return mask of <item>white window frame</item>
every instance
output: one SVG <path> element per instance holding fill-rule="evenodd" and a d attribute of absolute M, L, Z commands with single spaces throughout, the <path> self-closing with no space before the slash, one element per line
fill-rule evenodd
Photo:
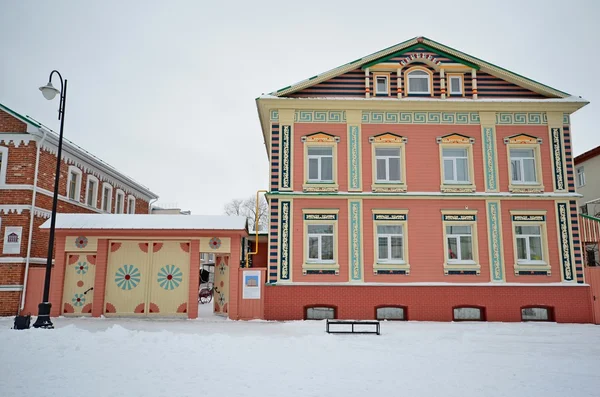
<path fill-rule="evenodd" d="M 525 240 L 526 245 L 526 253 L 527 259 L 520 259 L 518 256 L 519 254 L 517 249 L 516 255 L 518 264 L 546 264 L 545 258 L 543 238 L 544 236 L 544 231 L 542 225 L 538 223 L 532 223 L 530 224 L 519 224 L 514 227 L 515 241 L 515 246 L 518 247 L 517 241 L 520 239 Z M 541 255 L 542 259 L 531 259 L 530 238 L 535 237 L 540 239 L 540 244 Z M 539 234 L 518 234 L 516 227 L 539 227 Z"/>
<path fill-rule="evenodd" d="M 405 252 L 404 223 L 388 222 L 389 223 L 381 222 L 376 225 L 376 239 L 377 243 L 376 247 L 377 257 L 377 264 L 406 264 L 405 256 Z M 393 237 L 400 237 L 402 242 L 402 258 L 398 259 L 392 258 L 392 249 L 391 238 Z M 392 233 L 379 233 L 378 226 L 396 226 L 400 227 L 400 234 Z M 380 255 L 379 242 L 379 238 L 384 238 L 384 236 L 387 240 L 387 258 L 381 258 Z"/>
<path fill-rule="evenodd" d="M 406 72 L 406 90 L 407 94 L 428 94 L 429 96 L 432 92 L 431 88 L 432 80 L 431 72 L 420 67 Z M 418 77 L 412 77 L 415 78 L 419 78 L 419 79 L 423 78 L 427 79 L 427 91 L 415 91 L 411 89 L 410 79 L 412 74 L 419 71 L 425 73 L 425 76 L 422 75 Z"/>
<path fill-rule="evenodd" d="M 8 165 L 8 152 L 9 148 L 4 146 L 0 146 L 0 155 L 2 159 L 2 160 L 0 164 L 0 185 L 2 185 L 6 184 L 6 176 Z"/>
<path fill-rule="evenodd" d="M 385 95 L 389 95 L 390 93 L 390 76 L 386 74 L 374 74 L 375 89 L 375 93 L 376 95 L 380 94 Z M 386 88 L 385 91 L 379 91 L 378 79 L 380 79 L 380 78 L 384 79 Z"/>
<path fill-rule="evenodd" d="M 585 177 L 585 173 L 584 166 L 581 166 L 576 168 L 577 180 L 577 187 L 581 187 L 585 186 L 586 182 Z"/>
<path fill-rule="evenodd" d="M 464 93 L 464 83 L 463 75 L 459 74 L 448 74 L 448 91 L 452 97 L 452 95 L 455 95 L 462 96 Z M 458 80 L 459 82 L 459 91 L 453 91 L 452 88 L 452 80 Z"/>
<path fill-rule="evenodd" d="M 321 270 L 332 271 L 333 269 L 335 275 L 339 275 L 340 264 L 338 263 L 339 259 L 338 243 L 339 231 L 338 227 L 339 219 L 339 209 L 324 208 L 324 209 L 306 208 L 302 209 L 303 225 L 303 245 L 302 249 L 303 263 L 302 265 L 303 275 L 308 275 L 308 271 L 317 271 Z M 333 226 L 333 260 L 328 260 L 322 261 L 314 259 L 309 259 L 310 249 L 308 227 L 314 225 L 322 226 L 324 225 Z M 331 215 L 330 219 L 308 219 L 306 217 L 314 214 Z M 319 258 L 321 257 L 322 243 L 319 238 Z"/>
<path fill-rule="evenodd" d="M 113 188 L 109 183 L 105 182 L 102 185 L 102 199 L 101 210 L 107 213 L 111 213 L 112 211 L 112 204 Z M 109 188 L 108 204 L 107 202 L 105 206 L 105 201 L 104 194 L 105 188 Z"/>
<path fill-rule="evenodd" d="M 306 255 L 307 259 L 307 263 L 328 264 L 332 264 L 336 263 L 335 248 L 335 222 L 330 223 L 316 224 L 311 224 L 307 225 L 307 232 L 306 236 L 307 246 L 307 250 Z M 331 236 L 332 240 L 332 259 L 322 259 L 322 238 L 326 236 Z M 310 237 L 314 238 L 316 236 L 318 240 L 318 258 L 310 258 Z M 333 229 L 331 233 L 313 233 L 311 234 L 309 230 L 310 226 L 329 226 Z"/>
<path fill-rule="evenodd" d="M 510 176 L 511 184 L 518 185 L 534 185 L 540 183 L 538 173 L 538 166 L 536 156 L 537 154 L 535 148 L 527 148 L 511 147 L 509 148 L 510 166 Z M 534 173 L 536 180 L 534 181 L 525 181 L 524 179 L 525 175 L 524 170 L 524 159 L 532 160 L 535 168 Z M 533 153 L 533 157 L 513 157 L 512 152 L 514 150 L 531 150 Z M 514 175 L 513 168 L 513 161 L 519 161 L 519 171 L 521 175 L 521 179 L 517 180 L 513 179 Z"/>
<path fill-rule="evenodd" d="M 80 202 L 81 196 L 81 189 L 83 172 L 75 166 L 68 166 L 68 174 L 66 190 L 66 197 L 70 200 Z M 75 174 L 77 179 L 76 178 L 75 187 L 74 198 L 70 197 L 71 188 L 71 184 L 73 180 L 73 174 Z"/>
<path fill-rule="evenodd" d="M 441 148 L 442 152 L 442 165 L 443 173 L 442 177 L 443 179 L 443 184 L 453 184 L 466 185 L 471 184 L 471 178 L 470 155 L 469 157 L 470 152 L 467 147 L 453 147 L 449 145 Z M 467 165 L 467 180 L 457 180 L 457 159 L 466 159 Z M 446 180 L 445 164 L 446 160 L 451 160 L 453 169 L 453 176 L 456 178 L 452 180 Z M 449 156 L 444 156 L 444 150 L 465 150 L 465 157 Z"/>
<path fill-rule="evenodd" d="M 89 206 L 90 206 L 88 200 L 89 202 L 90 194 L 91 194 L 92 199 L 92 203 L 91 207 L 96 208 L 97 208 L 99 184 L 99 180 L 95 176 L 88 174 L 86 177 L 86 185 L 85 204 Z M 92 192 L 90 192 L 90 182 L 94 182 L 94 188 Z"/>
<path fill-rule="evenodd" d="M 392 183 L 401 184 L 403 180 L 402 159 L 402 149 L 400 146 L 392 147 L 379 146 L 374 148 L 375 156 L 375 173 L 376 183 Z M 390 158 L 398 158 L 399 174 L 399 180 L 390 180 Z M 377 166 L 378 160 L 384 160 L 386 164 L 386 179 L 380 179 L 378 174 L 378 170 Z M 390 150 L 398 150 L 398 156 L 387 156 L 377 155 L 377 149 Z"/>
<path fill-rule="evenodd" d="M 447 264 L 475 264 L 475 257 L 473 229 L 473 225 L 468 223 L 463 224 L 446 222 L 444 226 L 446 229 L 446 248 Z M 471 241 L 471 253 L 472 259 L 463 259 L 461 249 L 461 237 L 470 237 Z M 457 226 L 470 228 L 470 234 L 452 234 L 448 233 L 447 228 L 450 227 L 457 227 Z M 450 245 L 448 240 L 451 238 L 455 238 L 457 241 L 457 253 L 456 251 L 457 258 L 453 259 L 449 257 Z"/>
<path fill-rule="evenodd" d="M 125 202 L 125 193 L 122 189 L 118 188 L 117 189 L 115 195 L 115 203 L 114 213 L 117 214 L 124 214 Z M 116 208 L 119 204 L 119 196 L 121 199 L 120 208 Z"/>
<path fill-rule="evenodd" d="M 130 214 L 135 214 L 136 203 L 136 199 L 135 196 L 131 195 L 130 194 L 127 198 L 127 213 Z M 131 212 L 131 207 L 133 204 L 133 212 Z"/>
<path fill-rule="evenodd" d="M 308 183 L 334 183 L 335 179 L 335 169 L 334 171 L 335 163 L 334 165 L 335 157 L 334 148 L 328 145 L 324 146 L 313 145 L 307 148 L 307 178 Z M 332 161 L 332 178 L 327 180 L 322 179 L 322 159 L 327 157 L 331 157 Z M 317 165 L 318 175 L 319 175 L 318 179 L 310 179 L 310 159 L 318 159 Z M 311 149 L 327 149 L 331 150 L 331 155 L 312 155 L 308 153 Z"/>

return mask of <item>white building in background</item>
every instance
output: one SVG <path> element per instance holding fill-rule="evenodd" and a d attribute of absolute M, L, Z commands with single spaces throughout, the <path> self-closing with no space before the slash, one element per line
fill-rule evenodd
<path fill-rule="evenodd" d="M 574 175 L 577 191 L 584 196 L 578 200 L 579 210 L 581 214 L 597 217 L 600 217 L 600 146 L 598 146 L 574 158 L 575 170 Z"/>

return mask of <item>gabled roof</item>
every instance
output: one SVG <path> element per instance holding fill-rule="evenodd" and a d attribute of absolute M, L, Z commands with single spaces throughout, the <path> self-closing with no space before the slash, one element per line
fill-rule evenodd
<path fill-rule="evenodd" d="M 575 157 L 574 160 L 575 165 L 577 165 L 583 162 L 593 158 L 599 155 L 600 155 L 600 146 L 598 146 L 581 154 Z"/>
<path fill-rule="evenodd" d="M 247 230 L 247 217 L 239 216 L 213 215 L 160 215 L 138 214 L 70 214 L 58 213 L 56 216 L 56 229 L 73 229 L 90 230 L 94 229 L 115 230 L 129 229 L 144 230 L 238 230 L 243 231 Z M 45 229 L 50 229 L 50 220 L 48 220 L 39 227 Z"/>
<path fill-rule="evenodd" d="M 269 95 L 279 97 L 288 95 L 338 76 L 361 67 L 367 67 L 374 63 L 394 57 L 418 47 L 425 48 L 443 55 L 457 62 L 495 76 L 545 96 L 562 98 L 569 97 L 569 94 L 545 85 L 485 61 L 447 46 L 425 37 L 416 37 L 411 39 L 366 56 L 307 79 L 283 88 L 273 92 Z"/>

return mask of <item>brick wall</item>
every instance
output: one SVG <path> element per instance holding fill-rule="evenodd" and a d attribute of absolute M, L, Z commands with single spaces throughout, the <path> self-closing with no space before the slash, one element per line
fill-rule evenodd
<path fill-rule="evenodd" d="M 19 305 L 21 291 L 0 291 L 0 316 L 11 316 L 16 315 L 16 312 Z"/>
<path fill-rule="evenodd" d="M 499 286 L 487 287 L 471 286 L 467 287 L 441 286 L 391 286 L 387 287 L 373 286 L 369 287 L 335 286 L 271 286 L 267 285 L 265 289 L 265 320 L 299 320 L 305 318 L 305 307 L 310 306 L 335 306 L 338 319 L 375 319 L 375 307 L 385 305 L 396 305 L 406 306 L 407 319 L 418 321 L 453 321 L 453 308 L 459 306 L 477 306 L 484 307 L 487 321 L 521 322 L 521 308 L 527 306 L 549 306 L 553 308 L 556 321 L 562 323 L 587 323 L 592 322 L 590 287 L 525 287 Z"/>
<path fill-rule="evenodd" d="M 6 174 L 6 183 L 11 184 L 33 184 L 36 150 L 36 142 L 33 140 L 27 143 L 12 143 L 8 144 L 4 143 L 1 145 L 8 148 L 8 166 Z"/>
<path fill-rule="evenodd" d="M 0 133 L 4 132 L 9 133 L 22 133 L 26 132 L 27 128 L 27 124 L 21 121 L 9 114 L 5 112 L 0 110 Z"/>

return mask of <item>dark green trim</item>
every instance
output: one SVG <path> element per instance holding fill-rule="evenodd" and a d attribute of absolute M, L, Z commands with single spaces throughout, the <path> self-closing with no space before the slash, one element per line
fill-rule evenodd
<path fill-rule="evenodd" d="M 312 80 L 318 77 L 318 75 L 316 75 L 311 77 L 307 80 Z"/>
<path fill-rule="evenodd" d="M 292 87 L 291 85 L 286 87 L 285 87 L 278 90 L 276 91 L 279 92 L 283 91 Z"/>
<path fill-rule="evenodd" d="M 0 105 L 0 110 L 2 110 L 28 124 L 34 125 L 35 127 L 40 128 L 42 124 L 40 124 L 25 116 L 24 116 L 1 104 Z"/>
<path fill-rule="evenodd" d="M 464 60 L 458 58 L 445 52 L 431 47 L 423 43 L 418 43 L 407 48 L 368 63 L 362 66 L 362 70 L 374 65 L 384 62 L 392 58 L 402 55 L 407 52 L 409 52 L 418 48 L 423 48 L 430 51 L 438 54 L 474 69 L 479 70 L 480 68 L 479 66 Z"/>
<path fill-rule="evenodd" d="M 581 216 L 585 218 L 599 222 L 600 222 L 600 218 L 598 218 L 584 214 L 578 214 Z"/>
<path fill-rule="evenodd" d="M 540 85 L 552 90 L 559 92 L 565 95 L 569 96 L 571 95 L 567 93 L 554 88 L 524 76 L 506 69 L 492 63 L 484 61 L 476 57 L 458 50 L 449 46 L 440 43 L 434 40 L 424 37 L 422 38 L 424 39 L 455 51 L 475 59 L 485 64 L 493 66 L 506 72 L 515 75 L 524 79 Z"/>

